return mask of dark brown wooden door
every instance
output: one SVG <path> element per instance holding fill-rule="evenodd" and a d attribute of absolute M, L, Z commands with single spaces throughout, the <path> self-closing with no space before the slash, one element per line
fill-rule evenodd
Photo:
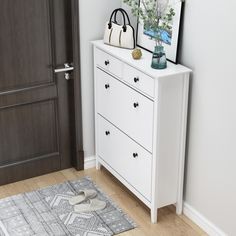
<path fill-rule="evenodd" d="M 78 1 L 68 0 L 0 0 L 1 13 L 0 18 L 0 184 L 8 183 L 74 166 L 81 170 L 83 164 L 82 152 L 80 91 L 79 71 L 78 24 Z M 62 66 L 67 62 L 72 63 L 75 69 L 70 76 L 71 80 L 66 80 L 63 73 L 54 74 L 54 69 Z"/>

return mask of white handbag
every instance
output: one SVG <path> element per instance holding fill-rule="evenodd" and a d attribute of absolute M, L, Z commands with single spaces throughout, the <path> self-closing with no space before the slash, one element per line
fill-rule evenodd
<path fill-rule="evenodd" d="M 134 30 L 130 23 L 130 21 L 129 17 L 127 13 L 124 9 L 120 8 L 118 8 L 112 12 L 110 19 L 110 21 L 106 23 L 104 37 L 104 43 L 107 44 L 118 47 L 130 49 L 134 49 L 135 47 L 135 43 Z M 117 13 L 121 11 L 123 18 L 123 25 L 118 24 L 117 21 Z M 128 23 L 126 23 L 126 22 L 126 17 L 128 21 Z M 114 20 L 112 20 L 113 18 L 114 16 Z"/>

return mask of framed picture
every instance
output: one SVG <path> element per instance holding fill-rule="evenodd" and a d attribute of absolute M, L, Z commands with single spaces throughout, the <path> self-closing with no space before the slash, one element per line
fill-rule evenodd
<path fill-rule="evenodd" d="M 169 0 L 169 6 L 174 9 L 175 15 L 171 24 L 172 28 L 170 31 L 163 31 L 161 32 L 161 36 L 167 59 L 168 60 L 174 63 L 177 63 L 178 42 L 179 38 L 179 34 L 181 19 L 182 4 L 183 4 L 182 0 Z M 155 41 L 152 36 L 153 36 L 154 32 L 151 30 L 145 29 L 143 22 L 138 20 L 137 33 L 137 46 L 138 46 L 151 52 L 153 52 L 155 45 Z M 139 2 L 140 7 L 144 7 L 141 0 Z"/>

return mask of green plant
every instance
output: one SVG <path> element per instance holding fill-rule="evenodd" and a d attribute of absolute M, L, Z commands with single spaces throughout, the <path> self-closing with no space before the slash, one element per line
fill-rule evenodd
<path fill-rule="evenodd" d="M 131 7 L 132 14 L 136 17 L 139 17 L 139 20 L 143 21 L 144 27 L 147 30 L 153 30 L 154 34 L 153 39 L 155 40 L 156 44 L 162 44 L 161 36 L 161 32 L 165 31 L 170 32 L 171 32 L 172 28 L 171 24 L 173 20 L 175 13 L 173 8 L 169 6 L 169 1 L 167 0 L 124 0 L 122 1 Z"/>

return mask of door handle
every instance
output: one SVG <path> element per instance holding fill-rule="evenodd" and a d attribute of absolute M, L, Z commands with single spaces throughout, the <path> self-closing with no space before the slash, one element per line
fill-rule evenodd
<path fill-rule="evenodd" d="M 66 80 L 70 80 L 70 74 L 74 69 L 74 67 L 69 64 L 71 63 L 65 63 L 64 66 L 64 68 L 58 68 L 54 70 L 54 73 L 64 73 L 64 74 Z"/>
<path fill-rule="evenodd" d="M 75 68 L 68 63 L 65 63 L 64 66 L 64 68 L 59 68 L 54 70 L 55 73 L 61 73 L 71 71 L 75 70 L 73 69 Z"/>

